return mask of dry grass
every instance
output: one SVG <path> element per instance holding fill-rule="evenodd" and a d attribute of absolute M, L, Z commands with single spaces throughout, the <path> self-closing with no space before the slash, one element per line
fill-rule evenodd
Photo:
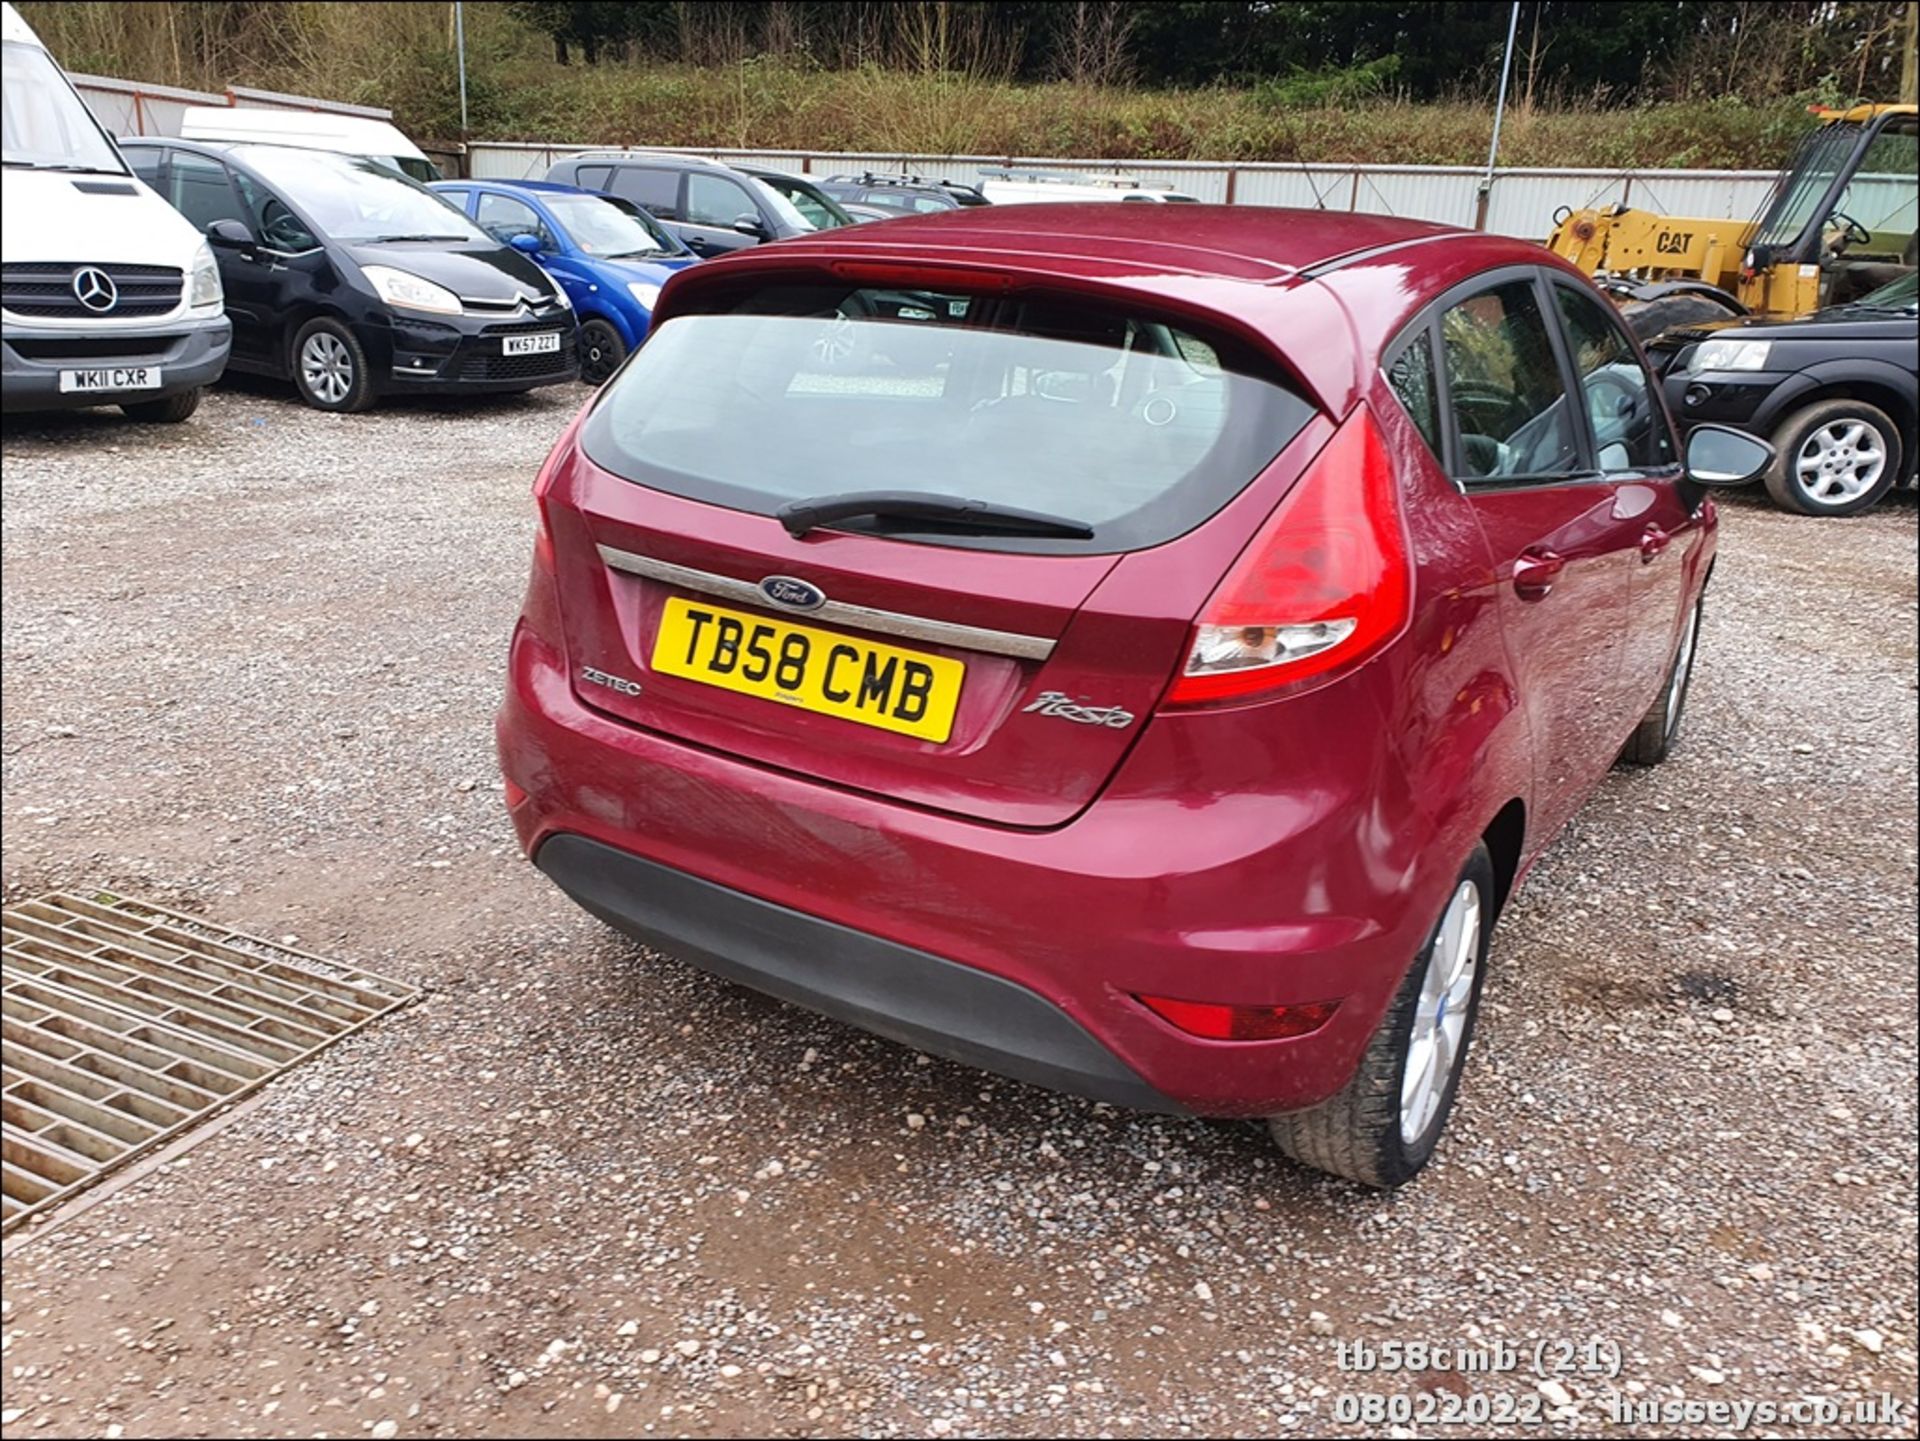
<path fill-rule="evenodd" d="M 726 69 L 671 66 L 579 68 L 523 63 L 484 130 L 489 136 L 570 141 L 919 153 L 1104 157 L 1121 160 L 1169 159 L 1456 164 L 1483 163 L 1493 121 L 1487 105 L 1458 102 L 1415 104 L 1388 99 L 1347 106 L 1277 109 L 1247 90 L 1153 91 L 1053 84 L 1017 85 L 961 74 L 911 75 L 875 67 L 836 73 L 754 59 Z M 1502 164 L 1764 168 L 1778 164 L 1806 124 L 1804 109 L 1791 101 L 1763 107 L 1726 102 L 1685 102 L 1618 110 L 1576 106 L 1511 117 L 1503 138 Z"/>

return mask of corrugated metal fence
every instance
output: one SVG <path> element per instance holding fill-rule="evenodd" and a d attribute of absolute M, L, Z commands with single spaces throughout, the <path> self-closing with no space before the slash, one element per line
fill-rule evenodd
<path fill-rule="evenodd" d="M 1265 163 L 1227 164 L 1203 162 L 1120 163 L 1087 159 L 969 155 L 944 156 L 818 151 L 708 149 L 689 152 L 724 160 L 752 159 L 773 168 L 821 175 L 868 170 L 911 173 L 971 182 L 981 169 L 1010 166 L 1129 176 L 1145 184 L 1177 189 L 1205 201 L 1381 213 L 1472 227 L 1483 170 L 1471 167 L 1329 166 Z M 1745 217 L 1757 214 L 1769 195 L 1776 175 L 1760 171 L 1545 169 L 1496 168 L 1486 217 L 1489 231 L 1538 239 L 1550 232 L 1556 208 L 1623 204 L 1664 214 Z M 478 141 L 467 145 L 467 172 L 477 177 L 501 179 L 541 178 L 554 161 L 584 146 Z"/>

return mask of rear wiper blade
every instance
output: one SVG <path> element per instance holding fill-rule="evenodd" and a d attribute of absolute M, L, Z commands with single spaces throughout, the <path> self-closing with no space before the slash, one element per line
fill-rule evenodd
<path fill-rule="evenodd" d="M 1095 533 L 1090 525 L 1078 520 L 1009 507 L 981 500 L 920 492 L 875 490 L 840 494 L 793 501 L 774 512 L 791 537 L 800 538 L 819 526 L 854 516 L 872 516 L 884 519 L 924 519 L 938 522 L 941 526 L 985 533 L 1088 539 Z"/>

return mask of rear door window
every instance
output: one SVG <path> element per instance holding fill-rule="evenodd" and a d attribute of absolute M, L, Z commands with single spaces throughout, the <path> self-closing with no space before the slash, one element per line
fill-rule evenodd
<path fill-rule="evenodd" d="M 186 151 L 174 151 L 170 165 L 168 198 L 175 208 L 203 233 L 211 223 L 221 220 L 234 220 L 246 224 L 247 218 L 224 164 Z"/>
<path fill-rule="evenodd" d="M 614 169 L 608 189 L 615 194 L 627 198 L 662 219 L 679 219 L 678 190 L 681 173 L 656 167 L 623 165 Z"/>
<path fill-rule="evenodd" d="M 1518 278 L 1491 286 L 1450 306 L 1440 317 L 1449 404 L 1460 447 L 1457 478 L 1469 484 L 1564 478 L 1579 468 L 1578 438 L 1561 370 L 1533 280 Z"/>
<path fill-rule="evenodd" d="M 122 151 L 129 166 L 138 178 L 156 191 L 161 188 L 160 171 L 165 151 L 157 147 L 130 147 Z"/>
<path fill-rule="evenodd" d="M 788 502 L 846 492 L 876 490 L 964 497 L 1080 521 L 1094 529 L 1092 539 L 975 534 L 923 519 L 877 518 L 839 521 L 835 527 L 967 547 L 1055 553 L 1112 553 L 1163 543 L 1203 522 L 1236 494 L 1302 430 L 1314 411 L 1273 364 L 1220 337 L 1201 337 L 1146 314 L 1088 306 L 1086 300 L 796 284 L 752 291 L 723 313 L 682 314 L 663 324 L 595 407 L 582 443 L 597 465 L 638 483 L 730 508 L 771 515 Z"/>

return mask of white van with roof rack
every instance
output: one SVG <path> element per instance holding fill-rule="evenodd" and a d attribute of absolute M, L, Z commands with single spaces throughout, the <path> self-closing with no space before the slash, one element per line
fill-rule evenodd
<path fill-rule="evenodd" d="M 179 138 L 192 141 L 265 144 L 322 151 L 371 159 L 424 184 L 444 178 L 436 165 L 399 128 L 381 119 L 330 112 L 244 106 L 226 107 L 190 107 L 183 112 Z"/>
<path fill-rule="evenodd" d="M 8 3 L 0 7 L 0 51 L 4 64 L 0 122 L 4 167 L 0 190 L 0 409 L 12 413 L 117 405 L 135 421 L 183 421 L 227 364 L 231 333 L 216 263 L 206 240 L 165 201 L 137 179 L 34 32 Z"/>
<path fill-rule="evenodd" d="M 1198 198 L 1180 191 L 1143 185 L 1139 180 L 1129 177 L 1001 168 L 980 170 L 982 181 L 978 188 L 988 201 L 999 204 L 1061 202 L 1109 202 L 1198 203 Z"/>

